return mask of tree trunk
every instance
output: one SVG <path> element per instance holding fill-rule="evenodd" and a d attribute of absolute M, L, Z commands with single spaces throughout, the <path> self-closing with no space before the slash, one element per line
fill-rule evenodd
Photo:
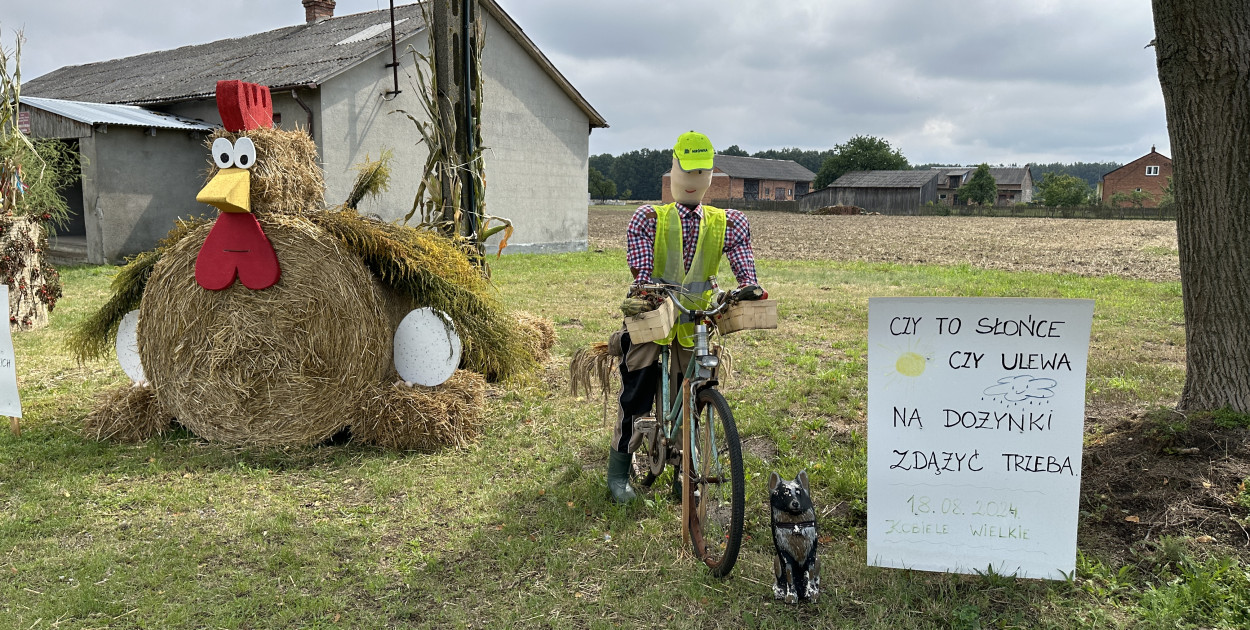
<path fill-rule="evenodd" d="M 1183 410 L 1207 410 L 1225 407 L 1250 414 L 1250 3 L 1245 0 L 1153 0 L 1158 73 L 1164 97 L 1173 157 L 1179 257 L 1186 328 L 1187 360 L 1186 382 L 1178 407 Z"/>

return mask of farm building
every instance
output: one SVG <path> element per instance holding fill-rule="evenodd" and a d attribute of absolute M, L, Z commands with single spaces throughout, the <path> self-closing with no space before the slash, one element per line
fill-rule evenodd
<path fill-rule="evenodd" d="M 1137 190 L 1149 194 L 1150 198 L 1143 207 L 1157 207 L 1163 196 L 1163 190 L 1168 184 L 1168 180 L 1173 174 L 1172 160 L 1156 151 L 1156 147 L 1152 145 L 1150 153 L 1104 175 L 1101 187 L 1102 204 L 1109 204 L 1111 197 L 1117 193 L 1131 194 Z"/>
<path fill-rule="evenodd" d="M 390 10 L 333 17 L 333 0 L 303 0 L 306 22 L 249 36 L 55 70 L 22 85 L 23 104 L 43 119 L 36 137 L 62 137 L 77 142 L 84 155 L 81 200 L 72 204 L 80 211 L 74 229 L 62 233 L 59 242 L 85 242 L 86 261 L 111 263 L 150 247 L 173 226 L 175 218 L 215 212 L 194 200 L 210 160 L 201 129 L 167 129 L 156 124 L 103 122 L 101 110 L 76 118 L 54 110 L 76 107 L 26 98 L 78 101 L 80 108 L 109 104 L 137 106 L 138 114 L 216 126 L 221 122 L 214 101 L 217 80 L 238 79 L 271 87 L 275 126 L 309 130 L 326 173 L 326 200 L 332 204 L 345 200 L 356 173 L 352 167 L 391 149 L 394 173 L 420 172 L 427 156 L 415 125 L 397 110 L 420 115 L 413 56 L 401 51 L 427 52 L 427 33 L 419 5 L 396 6 L 394 28 L 399 80 L 393 76 Z M 587 212 L 585 197 L 589 133 L 608 124 L 494 0 L 478 0 L 484 25 L 482 133 L 487 177 L 486 212 L 511 219 L 517 227 L 507 251 L 574 251 L 586 248 Z M 362 203 L 360 210 L 390 220 L 402 218 L 412 207 L 420 177 L 394 176 L 389 191 Z"/>
<path fill-rule="evenodd" d="M 708 203 L 712 200 L 758 199 L 779 200 L 793 200 L 807 193 L 815 174 L 792 160 L 780 160 L 716 154 L 714 158 L 714 171 L 711 185 L 702 202 Z M 673 199 L 669 188 L 670 174 L 666 171 L 662 177 L 661 188 L 663 203 L 671 203 Z"/>
<path fill-rule="evenodd" d="M 1032 202 L 1033 182 L 1028 164 L 1023 167 L 1001 167 L 989 169 L 996 182 L 998 193 L 995 205 L 1001 206 Z M 956 192 L 960 186 L 967 183 L 976 167 L 939 167 L 934 169 L 939 173 L 937 192 L 937 201 L 945 205 L 966 205 L 965 201 L 959 199 Z"/>
<path fill-rule="evenodd" d="M 799 201 L 802 211 L 811 211 L 822 207 L 836 205 L 851 205 L 860 207 L 866 210 L 893 214 L 914 211 L 920 206 L 937 199 L 937 185 L 940 174 L 937 170 L 904 170 L 900 171 L 857 171 L 843 175 L 828 187 L 808 194 Z"/>

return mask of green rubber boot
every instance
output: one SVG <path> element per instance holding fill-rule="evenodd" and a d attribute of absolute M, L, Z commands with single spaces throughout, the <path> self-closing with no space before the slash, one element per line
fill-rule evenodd
<path fill-rule="evenodd" d="M 632 454 L 610 449 L 607 476 L 607 483 L 614 500 L 619 503 L 629 503 L 635 499 L 636 495 L 629 483 L 629 476 L 632 460 Z"/>

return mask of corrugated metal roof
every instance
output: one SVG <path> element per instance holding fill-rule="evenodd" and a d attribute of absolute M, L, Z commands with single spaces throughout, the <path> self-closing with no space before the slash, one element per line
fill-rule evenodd
<path fill-rule="evenodd" d="M 881 170 L 877 171 L 858 171 L 845 174 L 833 183 L 830 187 L 841 188 L 864 188 L 868 187 L 887 188 L 912 188 L 924 186 L 939 176 L 939 172 L 934 170 Z"/>
<path fill-rule="evenodd" d="M 211 131 L 215 126 L 200 121 L 145 109 L 138 106 L 94 103 L 24 96 L 20 98 L 22 105 L 53 113 L 86 124 L 108 124 L 169 129 Z"/>

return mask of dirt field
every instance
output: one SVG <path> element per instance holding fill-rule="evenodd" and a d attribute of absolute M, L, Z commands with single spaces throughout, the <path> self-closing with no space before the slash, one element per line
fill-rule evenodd
<path fill-rule="evenodd" d="M 1017 271 L 1061 272 L 1090 276 L 1112 275 L 1156 281 L 1179 281 L 1175 223 L 1163 221 L 1117 221 L 1109 220 L 964 217 L 844 216 L 814 216 L 767 212 L 749 212 L 754 248 L 758 258 L 852 260 L 909 264 L 969 264 L 977 267 Z M 632 213 L 625 209 L 591 209 L 589 225 L 590 247 L 596 249 L 624 247 L 624 230 Z"/>

